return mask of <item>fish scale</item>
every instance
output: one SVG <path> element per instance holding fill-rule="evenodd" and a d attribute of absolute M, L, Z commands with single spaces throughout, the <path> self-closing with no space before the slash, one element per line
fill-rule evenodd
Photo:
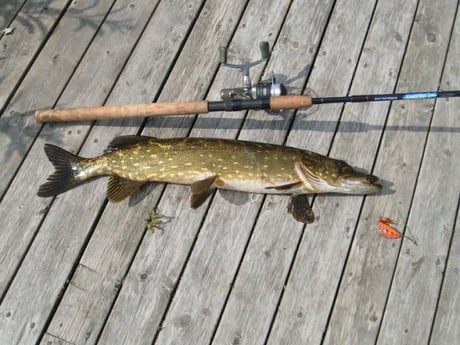
<path fill-rule="evenodd" d="M 227 186 L 230 190 L 234 184 L 232 179 L 245 179 L 249 182 L 253 182 L 253 186 L 258 186 L 257 182 L 263 181 L 268 184 L 262 188 L 299 181 L 294 168 L 294 163 L 299 157 L 299 151 L 269 145 L 265 148 L 258 144 L 244 142 L 204 139 L 184 139 L 180 141 L 168 139 L 152 139 L 147 142 L 140 143 L 122 150 L 117 150 L 101 157 L 101 163 L 95 163 L 107 167 L 106 174 L 115 174 L 123 178 L 140 181 L 149 181 L 154 180 L 164 182 L 191 184 L 204 175 L 211 174 L 220 177 L 220 188 Z M 251 192 L 261 192 L 260 187 L 253 187 Z M 269 157 L 277 157 L 269 165 Z M 286 167 L 285 162 L 292 162 L 291 167 Z M 157 140 L 162 140 L 166 143 L 158 144 Z M 156 152 L 155 157 L 150 154 L 154 151 Z M 278 157 L 277 152 L 285 155 Z"/>

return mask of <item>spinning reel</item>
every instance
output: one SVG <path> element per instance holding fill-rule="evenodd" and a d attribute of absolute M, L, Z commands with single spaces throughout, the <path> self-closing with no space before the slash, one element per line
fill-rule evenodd
<path fill-rule="evenodd" d="M 253 62 L 242 64 L 231 64 L 227 63 L 227 47 L 219 47 L 219 56 L 220 62 L 223 66 L 240 70 L 243 76 L 243 86 L 235 88 L 227 88 L 221 90 L 221 97 L 223 101 L 234 100 L 250 100 L 267 99 L 273 96 L 280 96 L 288 94 L 286 88 L 282 83 L 276 83 L 274 73 L 270 80 L 261 81 L 254 85 L 252 85 L 250 77 L 250 68 L 267 61 L 270 55 L 269 50 L 269 44 L 266 40 L 259 44 L 259 48 L 261 53 L 261 58 Z"/>

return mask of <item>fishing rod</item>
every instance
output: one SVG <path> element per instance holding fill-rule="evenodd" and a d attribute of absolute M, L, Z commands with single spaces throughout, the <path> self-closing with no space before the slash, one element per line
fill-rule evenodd
<path fill-rule="evenodd" d="M 43 109 L 35 111 L 35 118 L 37 122 L 54 122 L 83 121 L 122 118 L 173 115 L 185 115 L 223 111 L 258 110 L 266 110 L 279 111 L 305 108 L 318 104 L 369 102 L 406 100 L 414 100 L 438 98 L 460 97 L 460 90 L 448 91 L 431 91 L 385 94 L 375 94 L 333 97 L 312 97 L 308 95 L 288 95 L 286 86 L 281 83 L 277 83 L 274 74 L 270 80 L 263 80 L 252 86 L 250 75 L 250 69 L 267 61 L 270 55 L 268 42 L 264 41 L 259 44 L 261 56 L 259 60 L 244 64 L 227 64 L 227 47 L 219 47 L 219 61 L 225 67 L 241 70 L 243 78 L 243 87 L 229 88 L 221 90 L 221 101 L 189 101 L 163 102 L 144 104 L 85 107 L 58 109 Z"/>

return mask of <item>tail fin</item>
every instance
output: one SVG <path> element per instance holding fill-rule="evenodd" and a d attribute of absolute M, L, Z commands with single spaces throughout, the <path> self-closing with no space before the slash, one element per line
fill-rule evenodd
<path fill-rule="evenodd" d="M 37 194 L 39 197 L 48 197 L 57 195 L 77 186 L 85 182 L 84 180 L 76 180 L 74 173 L 80 158 L 77 156 L 57 146 L 50 144 L 45 144 L 45 151 L 49 159 L 56 169 L 54 173 L 48 177 L 47 182 L 41 185 Z"/>

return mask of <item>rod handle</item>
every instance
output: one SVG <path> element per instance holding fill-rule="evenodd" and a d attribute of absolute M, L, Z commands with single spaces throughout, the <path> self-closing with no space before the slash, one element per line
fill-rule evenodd
<path fill-rule="evenodd" d="M 276 96 L 270 98 L 270 110 L 284 110 L 304 108 L 310 107 L 312 104 L 312 96 L 293 95 L 288 96 Z"/>
<path fill-rule="evenodd" d="M 49 122 L 86 121 L 121 118 L 142 117 L 152 116 L 175 115 L 181 115 L 203 113 L 208 113 L 208 101 L 186 101 L 182 102 L 163 102 L 146 104 L 126 105 L 103 106 L 70 108 L 64 109 L 44 109 L 35 111 L 35 120 L 40 123 Z"/>

